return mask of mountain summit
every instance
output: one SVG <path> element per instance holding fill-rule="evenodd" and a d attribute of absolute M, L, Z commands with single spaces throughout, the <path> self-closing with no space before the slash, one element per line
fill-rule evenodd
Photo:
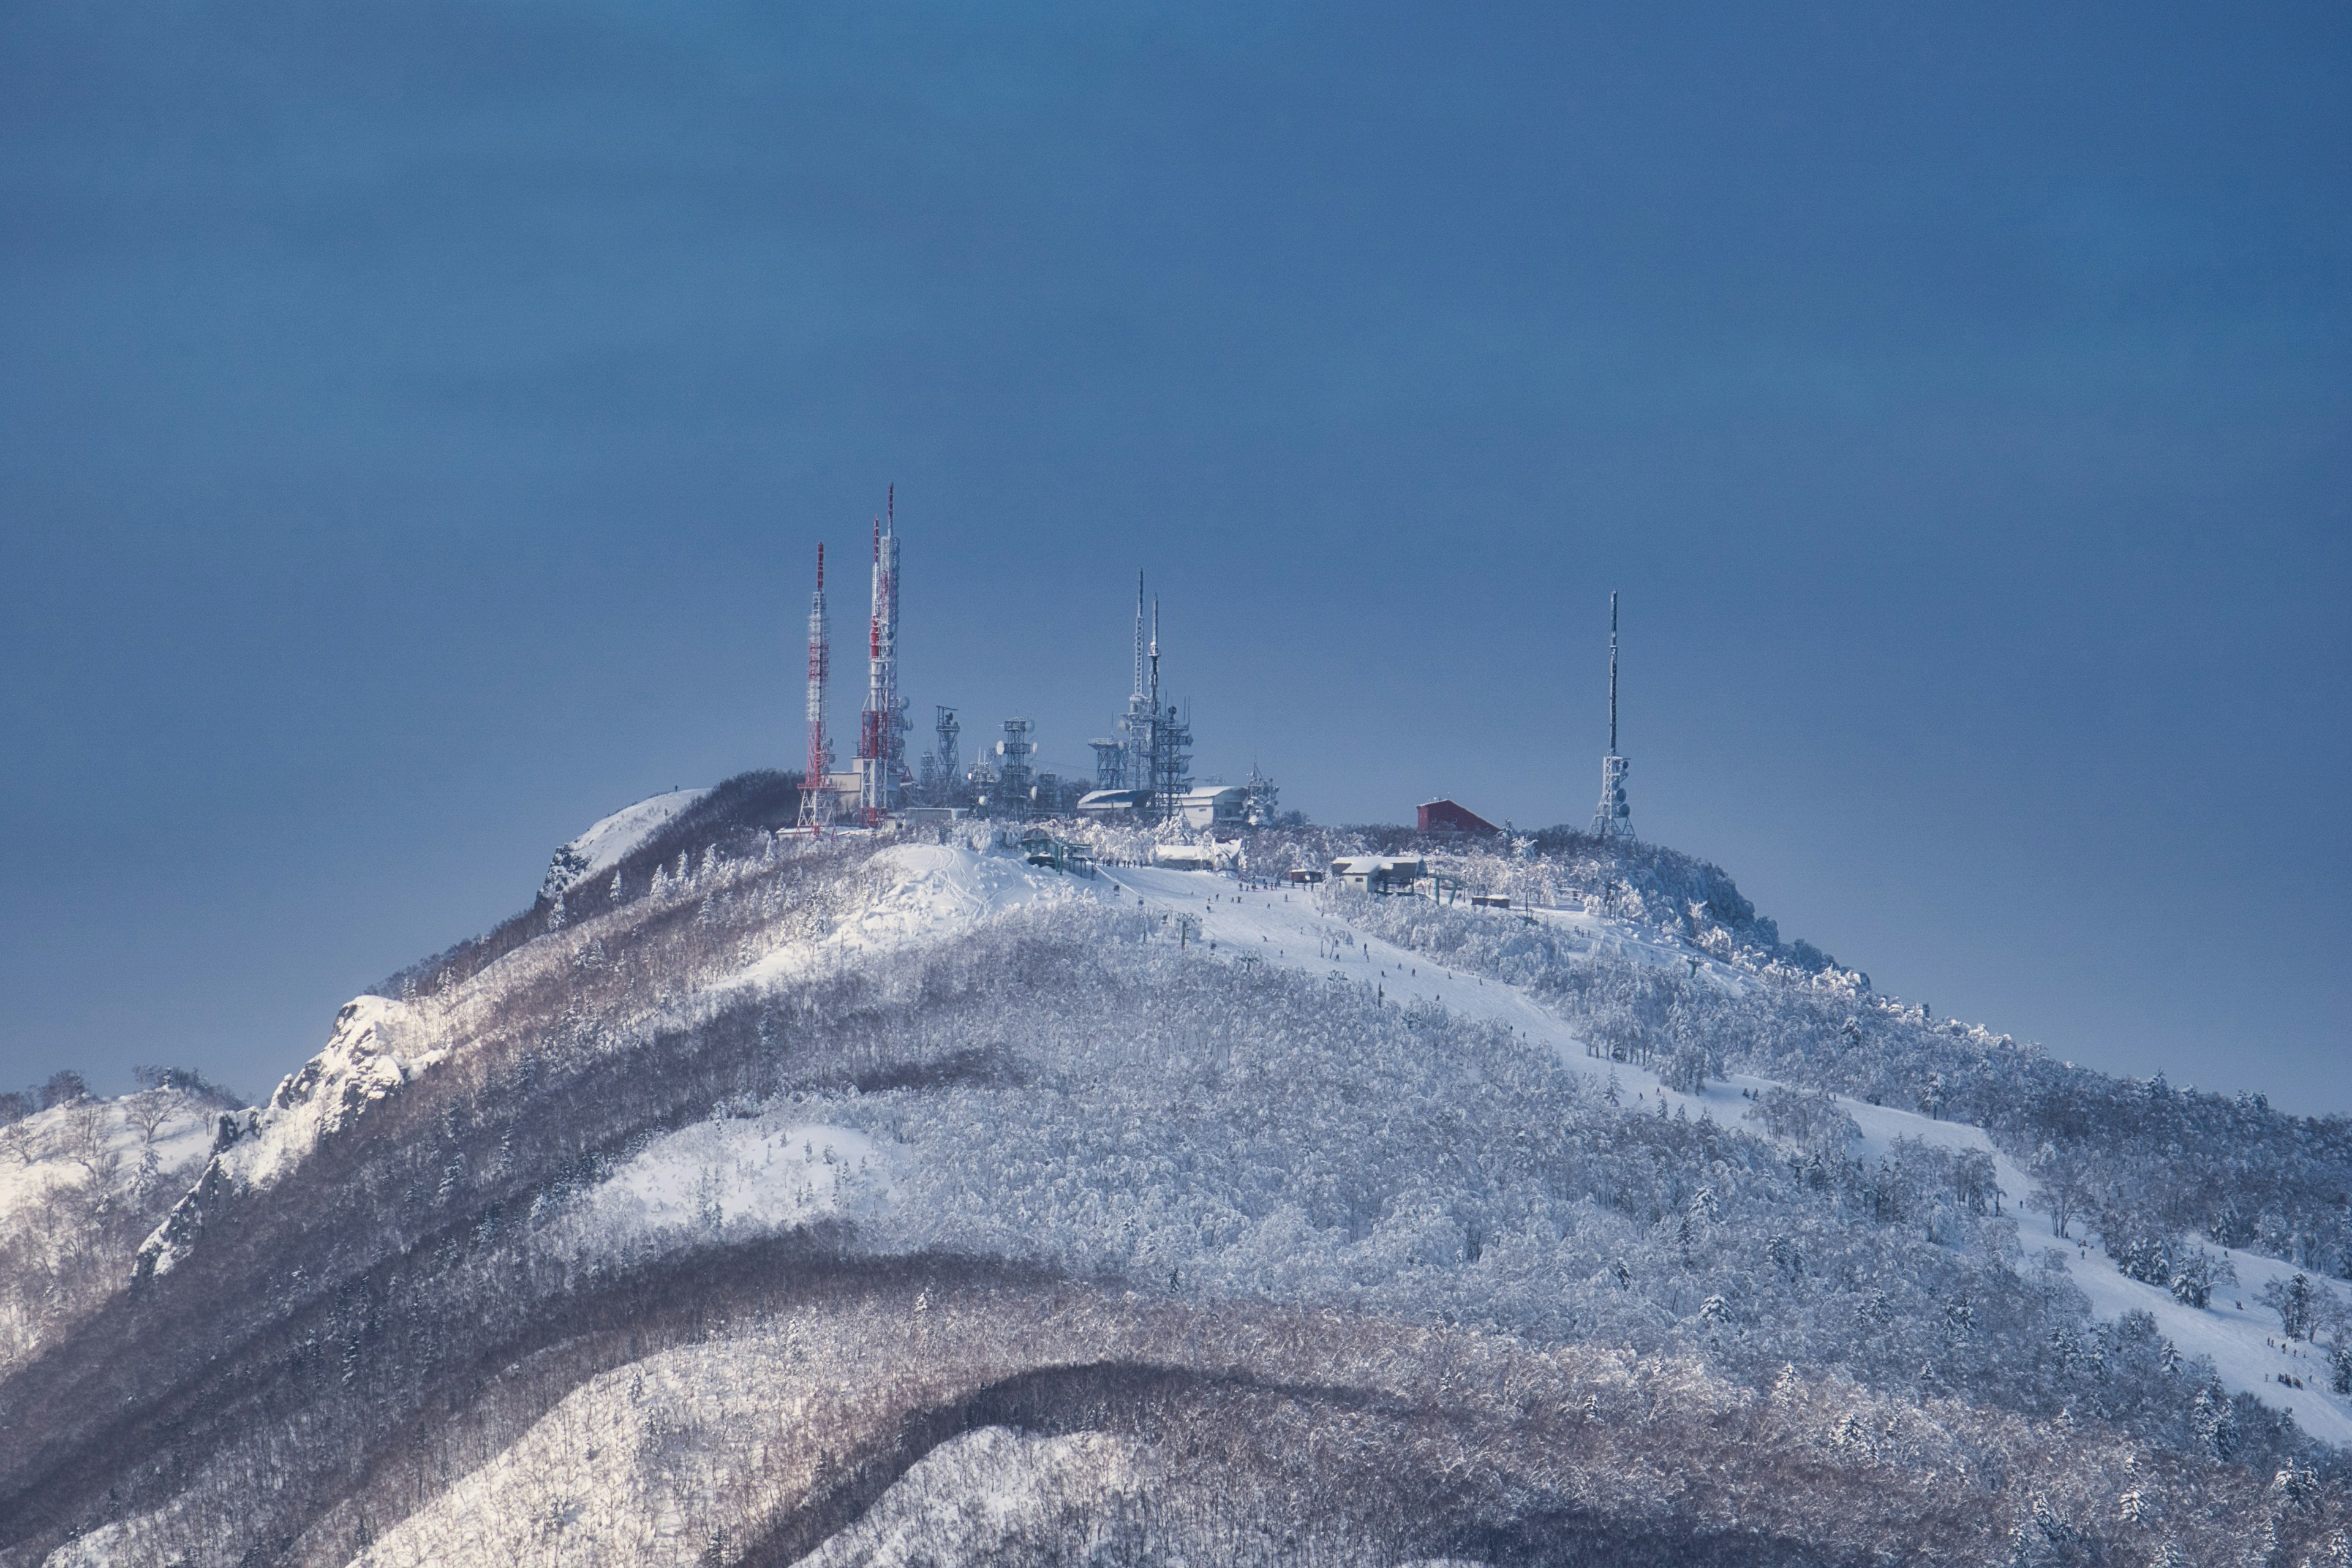
<path fill-rule="evenodd" d="M 562 847 L 530 909 L 346 1005 L 324 1050 L 251 1108 L 184 1074 L 117 1102 L 61 1091 L 0 1130 L 0 1564 L 1692 1563 L 2350 1563 L 2352 1124 L 2076 1069 L 2005 1035 L 1927 1016 L 1760 917 L 1722 871 L 1656 847 L 1563 829 L 1520 838 L 1423 840 L 1398 830 L 1251 830 L 1187 870 L 1135 831 L 1074 824 L 796 834 L 787 784 L 761 773 L 632 806 Z M 1412 861 L 1395 897 L 1307 879 L 1363 854 Z"/>

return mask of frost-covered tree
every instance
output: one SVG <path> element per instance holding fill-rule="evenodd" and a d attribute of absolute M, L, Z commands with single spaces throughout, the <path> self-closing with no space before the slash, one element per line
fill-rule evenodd
<path fill-rule="evenodd" d="M 542 883 L 541 897 L 544 900 L 556 900 L 572 888 L 588 872 L 590 862 L 577 848 L 568 844 L 555 851 Z"/>
<path fill-rule="evenodd" d="M 2035 1153 L 2028 1171 L 2034 1183 L 2028 1200 L 2050 1213 L 2054 1235 L 2067 1237 L 2071 1221 L 2092 1194 L 2094 1176 L 2092 1163 L 2078 1146 L 2045 1142 Z"/>
<path fill-rule="evenodd" d="M 2283 1334 L 2289 1340 L 2309 1338 L 2321 1300 L 2306 1275 L 2299 1272 L 2287 1279 L 2273 1279 L 2265 1284 L 2259 1297 L 2260 1301 L 2280 1316 Z"/>

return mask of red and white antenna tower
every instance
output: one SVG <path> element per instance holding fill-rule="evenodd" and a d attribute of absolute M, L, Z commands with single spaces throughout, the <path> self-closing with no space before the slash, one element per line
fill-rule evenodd
<path fill-rule="evenodd" d="M 825 785 L 834 763 L 826 720 L 826 696 L 830 672 L 829 624 L 824 591 L 824 546 L 818 544 L 816 582 L 808 625 L 809 635 L 806 711 L 808 725 L 808 750 L 800 804 L 799 823 L 803 826 L 820 827 L 831 825 L 834 796 Z"/>
<path fill-rule="evenodd" d="M 895 535 L 895 484 L 889 488 L 885 514 L 875 521 L 872 604 L 869 637 L 869 687 L 862 719 L 859 752 L 861 816 L 867 825 L 877 824 L 898 808 L 903 765 L 903 736 L 907 724 L 898 690 L 895 641 L 898 605 L 898 543 Z"/>

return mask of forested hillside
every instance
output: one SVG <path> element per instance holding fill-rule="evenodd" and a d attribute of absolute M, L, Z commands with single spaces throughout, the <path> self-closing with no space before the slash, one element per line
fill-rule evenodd
<path fill-rule="evenodd" d="M 1100 875 L 1031 867 L 991 833 L 781 836 L 788 784 L 756 774 L 675 807 L 593 874 L 553 875 L 530 910 L 346 1007 L 321 1055 L 249 1110 L 205 1103 L 205 1164 L 91 1237 L 103 1287 L 23 1324 L 0 1376 L 0 1563 L 2352 1563 L 2352 1469 L 2315 1424 L 2352 1411 L 2345 1324 L 2347 1125 L 2084 1072 L 2000 1035 L 1929 1018 L 1772 926 L 1713 867 L 1558 832 L 1492 849 L 1426 845 L 1462 889 L 1513 896 L 1514 909 L 1335 893 L 1266 880 L 1383 837 L 1310 828 L 1250 834 L 1238 877 L 1145 868 L 1149 844 L 1099 830 Z M 71 1173 L 70 1096 L 43 1112 L 24 1203 L 47 1214 L 128 1202 Z M 2209 1358 L 2176 1329 L 2211 1321 L 2215 1346 L 2267 1310 L 2274 1363 Z"/>
<path fill-rule="evenodd" d="M 1679 965 L 1591 963 L 1592 941 L 1578 929 L 1495 921 L 1461 907 L 1395 900 L 1366 904 L 1365 928 L 1419 952 L 1525 985 L 1595 1040 L 1657 1060 L 1670 1082 L 1741 1071 L 1985 1127 L 2002 1149 L 2038 1165 L 2063 1212 L 2117 1241 L 2159 1233 L 2266 1253 L 2318 1274 L 2352 1280 L 2352 1117 L 2303 1118 L 2274 1110 L 2260 1094 L 2231 1098 L 2174 1088 L 2161 1076 L 2119 1080 L 2053 1058 L 2045 1049 L 1873 992 L 1866 980 L 1801 942 L 1784 945 L 1718 870 L 1655 847 L 1610 854 L 1570 838 L 1563 850 L 1526 859 L 1482 855 L 1444 857 L 1471 885 L 1522 889 L 1676 936 L 1759 983 L 1733 984 Z"/>

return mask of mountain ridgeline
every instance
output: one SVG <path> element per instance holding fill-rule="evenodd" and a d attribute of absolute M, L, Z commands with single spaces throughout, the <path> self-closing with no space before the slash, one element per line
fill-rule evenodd
<path fill-rule="evenodd" d="M 1287 828 L 1245 835 L 1240 877 L 1153 868 L 1143 834 L 1071 824 L 1102 867 L 1091 877 L 1030 864 L 986 826 L 796 838 L 788 774 L 721 784 L 590 874 L 562 859 L 531 909 L 355 999 L 320 1055 L 255 1108 L 160 1079 L 141 1105 L 61 1094 L 0 1128 L 0 1257 L 43 1271 L 0 1292 L 0 1563 L 2352 1563 L 2352 1376 L 2343 1282 L 2352 1272 L 2352 1123 L 2082 1070 L 2006 1036 L 1929 1017 L 1761 918 L 1722 871 L 1666 850 L 1557 830 L 1514 841 L 1411 842 L 1448 881 L 1509 908 L 1282 884 L 1287 868 L 1409 847 L 1397 830 Z"/>

